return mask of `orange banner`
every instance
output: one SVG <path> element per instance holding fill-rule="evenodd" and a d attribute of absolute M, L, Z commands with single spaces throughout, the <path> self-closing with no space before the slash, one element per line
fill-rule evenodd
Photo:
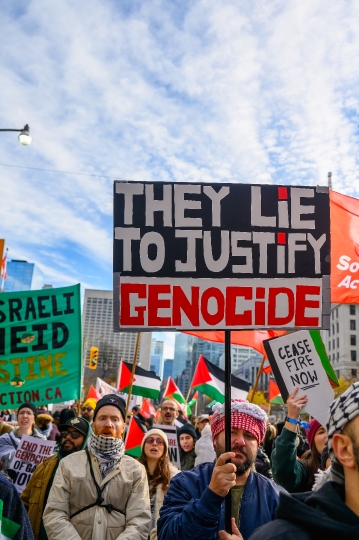
<path fill-rule="evenodd" d="M 330 196 L 331 241 L 331 303 L 342 303 L 359 304 L 359 200 L 354 198 L 331 191 Z"/>

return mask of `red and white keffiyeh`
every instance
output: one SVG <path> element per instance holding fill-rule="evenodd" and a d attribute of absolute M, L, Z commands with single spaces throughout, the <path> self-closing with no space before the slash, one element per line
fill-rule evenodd
<path fill-rule="evenodd" d="M 253 434 L 259 445 L 263 441 L 266 431 L 266 423 L 268 419 L 267 415 L 259 406 L 243 400 L 236 399 L 231 401 L 231 427 L 237 429 L 243 429 Z M 214 440 L 219 433 L 225 429 L 225 419 L 224 404 L 216 403 L 213 407 L 213 411 L 214 413 L 211 421 L 212 439 Z"/>

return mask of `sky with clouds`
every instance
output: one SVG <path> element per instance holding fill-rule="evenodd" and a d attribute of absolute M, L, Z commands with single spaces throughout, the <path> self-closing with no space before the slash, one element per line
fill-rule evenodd
<path fill-rule="evenodd" d="M 0 3 L 1 58 L 0 65 L 0 128 L 20 128 L 28 122 L 34 140 L 30 147 L 21 147 L 14 133 L 0 133 L 1 233 L 9 250 L 9 258 L 34 261 L 44 273 L 46 282 L 60 287 L 80 282 L 83 288 L 112 289 L 112 188 L 114 179 L 210 182 L 276 183 L 302 185 L 326 185 L 328 170 L 333 173 L 333 189 L 358 198 L 359 35 L 357 31 L 359 4 L 356 0 L 294 0 L 210 0 L 84 0 L 53 2 L 46 0 L 18 0 Z"/>

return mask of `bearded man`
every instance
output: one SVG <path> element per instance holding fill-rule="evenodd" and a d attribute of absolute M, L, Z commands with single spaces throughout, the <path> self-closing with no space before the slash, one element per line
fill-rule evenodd
<path fill-rule="evenodd" d="M 147 477 L 145 468 L 131 457 L 124 455 L 124 445 L 122 437 L 125 425 L 126 407 L 124 400 L 113 393 L 99 400 L 95 408 L 92 427 L 93 433 L 88 442 L 88 448 L 65 458 L 59 464 L 49 496 L 43 519 L 49 540 L 147 540 L 151 516 Z"/>
<path fill-rule="evenodd" d="M 224 405 L 216 404 L 213 408 L 214 414 L 211 421 L 212 439 L 217 458 L 216 462 L 200 464 L 192 470 L 181 472 L 172 479 L 164 500 L 157 526 L 159 540 L 185 539 L 198 540 L 214 540 L 226 534 L 223 530 L 225 519 L 224 500 L 231 489 L 232 499 L 233 532 L 237 532 L 237 525 L 244 540 L 247 540 L 255 529 L 273 519 L 277 505 L 281 488 L 268 479 L 254 471 L 254 465 L 259 445 L 265 437 L 267 416 L 260 407 L 242 400 L 231 400 L 231 452 L 225 452 L 225 426 Z"/>
<path fill-rule="evenodd" d="M 51 456 L 39 464 L 21 495 L 22 501 L 28 513 L 35 540 L 46 540 L 47 538 L 42 519 L 49 492 L 51 488 L 56 471 L 61 460 L 72 453 L 77 452 L 85 448 L 89 437 L 92 433 L 91 425 L 85 419 L 79 418 L 72 418 L 64 424 L 58 426 L 61 435 L 58 453 Z"/>

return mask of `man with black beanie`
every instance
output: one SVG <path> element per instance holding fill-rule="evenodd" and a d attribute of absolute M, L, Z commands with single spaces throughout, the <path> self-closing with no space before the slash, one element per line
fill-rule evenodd
<path fill-rule="evenodd" d="M 90 425 L 85 419 L 76 417 L 69 420 L 64 424 L 58 426 L 61 435 L 58 453 L 51 456 L 38 465 L 30 480 L 21 495 L 21 498 L 28 513 L 31 524 L 34 534 L 35 540 L 46 540 L 47 538 L 42 519 L 43 514 L 51 487 L 59 464 L 62 459 L 71 454 L 86 448 L 88 438 L 93 433 Z"/>
<path fill-rule="evenodd" d="M 93 540 L 122 537 L 127 540 L 147 540 L 151 516 L 147 477 L 144 467 L 132 458 L 124 454 L 124 445 L 122 435 L 124 430 L 126 413 L 126 405 L 123 399 L 112 393 L 99 400 L 95 408 L 92 427 L 93 433 L 89 439 L 87 448 L 63 459 L 60 463 L 54 479 L 43 518 L 48 540 L 62 540 L 66 538 L 79 538 L 83 540 Z"/>

